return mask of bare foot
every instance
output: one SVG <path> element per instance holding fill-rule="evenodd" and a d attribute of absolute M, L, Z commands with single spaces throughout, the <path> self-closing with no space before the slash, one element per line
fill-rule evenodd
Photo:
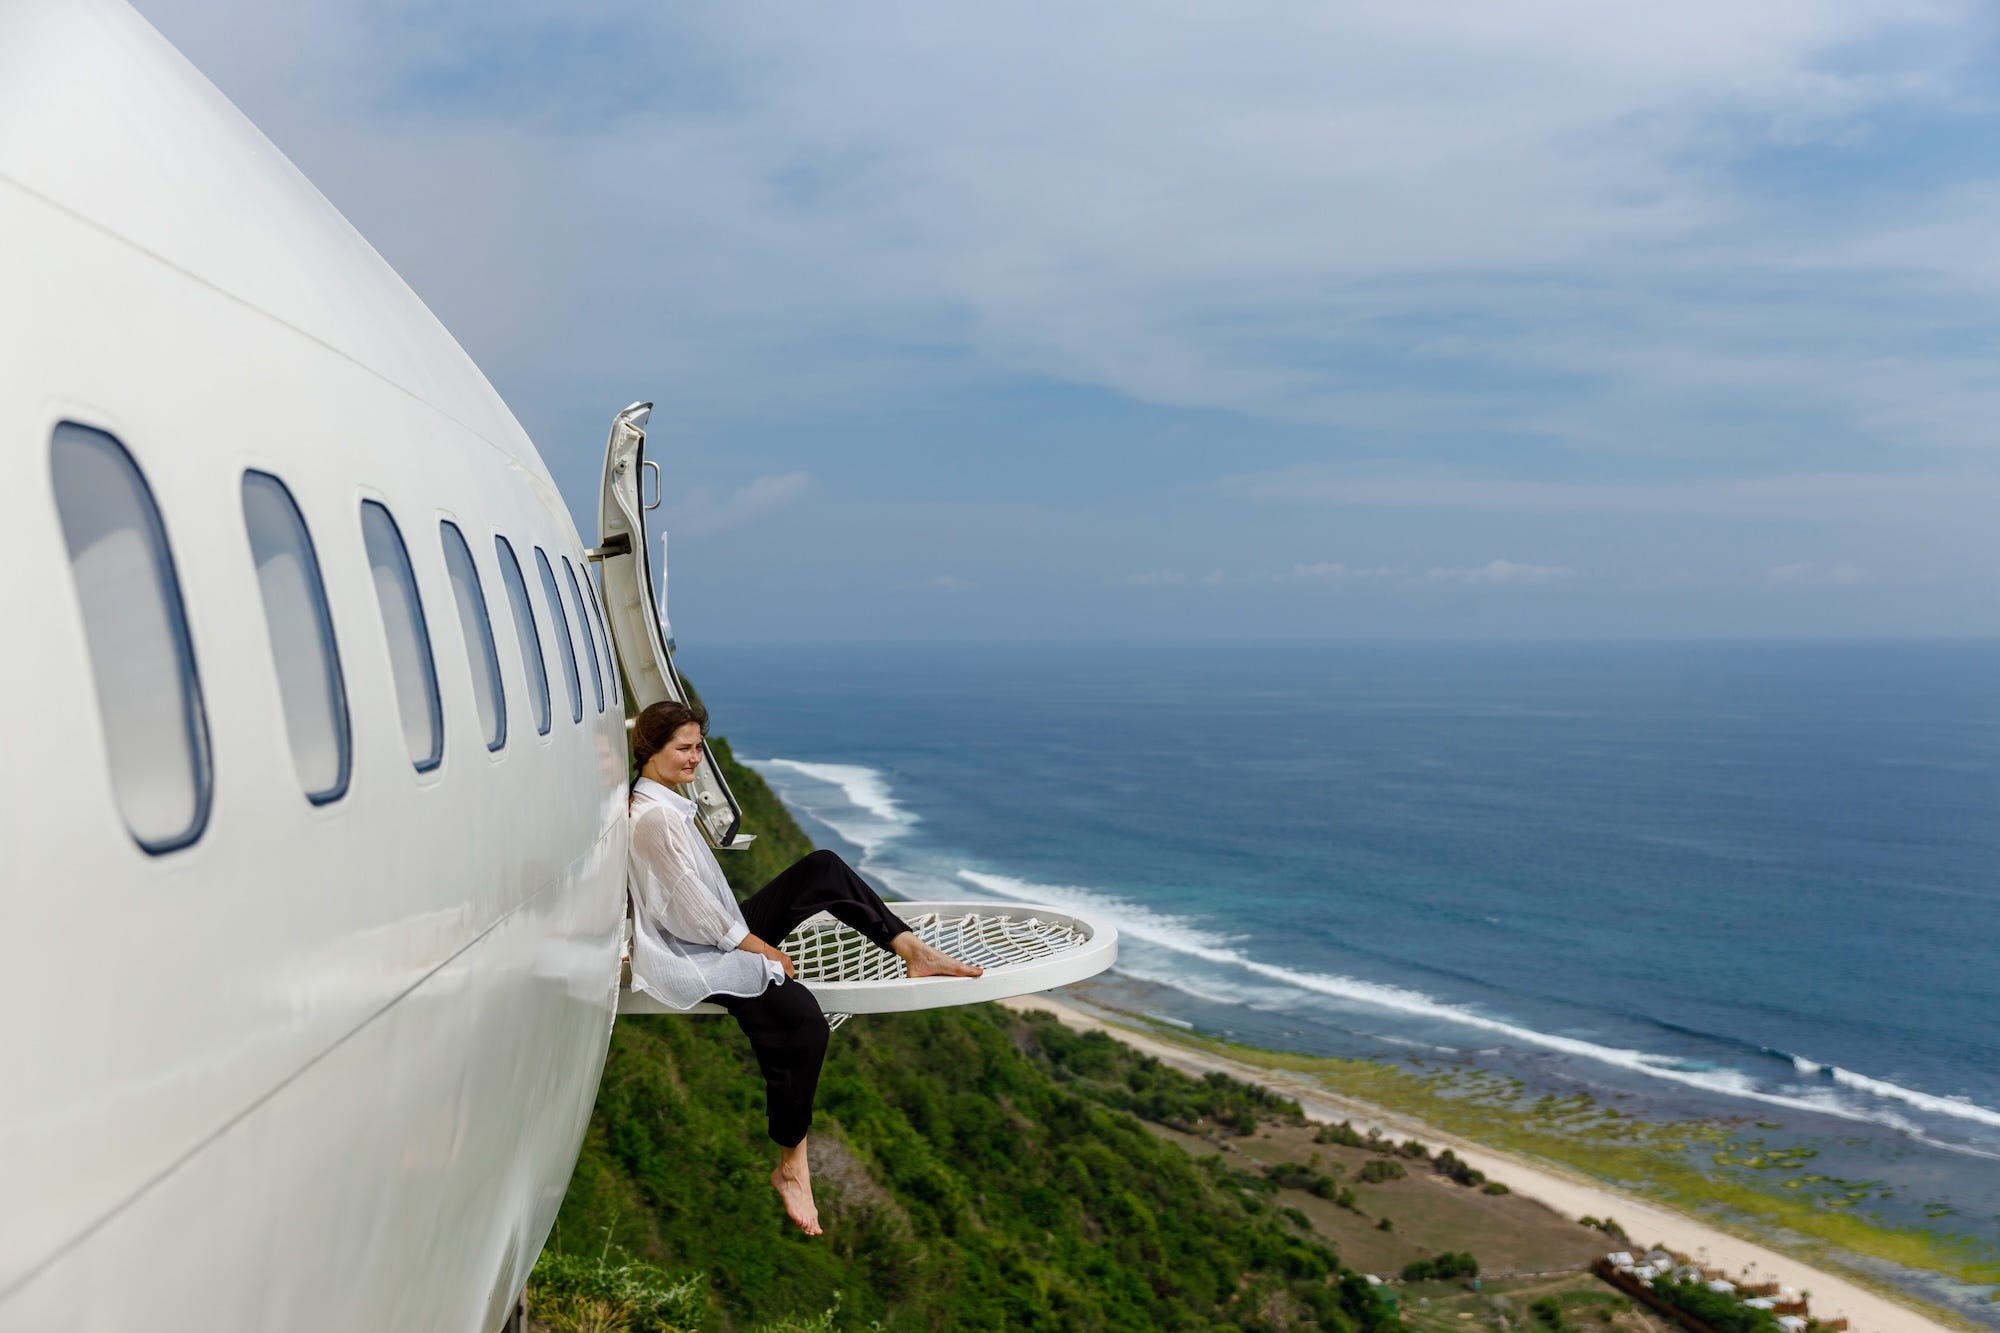
<path fill-rule="evenodd" d="M 779 1195 L 791 1220 L 808 1236 L 822 1235 L 811 1187 L 807 1143 L 803 1138 L 796 1146 L 782 1150 L 780 1162 L 770 1177 L 772 1185 Z"/>
<path fill-rule="evenodd" d="M 923 942 L 912 932 L 904 932 L 891 941 L 892 949 L 905 961 L 907 973 L 912 978 L 929 976 L 976 977 L 983 975 L 983 968 L 977 965 L 964 963 Z"/>

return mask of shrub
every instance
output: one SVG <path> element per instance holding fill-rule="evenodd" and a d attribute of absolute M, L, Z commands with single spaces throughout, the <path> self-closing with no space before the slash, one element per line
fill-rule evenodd
<path fill-rule="evenodd" d="M 1710 1291 L 1704 1283 L 1663 1278 L 1654 1282 L 1653 1291 L 1664 1303 L 1707 1324 L 1719 1333 L 1778 1333 L 1780 1327 L 1772 1312 L 1747 1306 L 1733 1294 Z"/>
<path fill-rule="evenodd" d="M 1564 1317 L 1561 1303 L 1552 1296 L 1546 1296 L 1536 1300 L 1529 1305 L 1528 1312 L 1534 1322 L 1551 1333 L 1562 1333 L 1567 1327 Z"/>
<path fill-rule="evenodd" d="M 1602 1219 L 1589 1216 L 1579 1218 L 1580 1224 L 1597 1230 L 1614 1239 L 1629 1243 L 1630 1238 L 1620 1224 L 1608 1216 Z"/>
<path fill-rule="evenodd" d="M 595 1259 L 546 1249 L 533 1269 L 525 1297 L 534 1317 L 558 1333 L 609 1327 L 628 1329 L 633 1333 L 679 1333 L 701 1327 L 706 1303 L 705 1282 L 700 1273 L 678 1279 L 607 1245 Z"/>
<path fill-rule="evenodd" d="M 1429 1259 L 1417 1260 L 1405 1266 L 1402 1275 L 1404 1281 L 1447 1280 L 1478 1277 L 1479 1266 L 1472 1254 L 1460 1252 L 1445 1252 Z"/>
<path fill-rule="evenodd" d="M 1429 1151 L 1425 1145 L 1413 1139 L 1408 1139 L 1397 1150 L 1400 1156 L 1417 1160 L 1427 1160 L 1429 1156 Z"/>
<path fill-rule="evenodd" d="M 1462 1186 L 1471 1187 L 1482 1185 L 1485 1181 L 1483 1173 L 1471 1167 L 1456 1156 L 1452 1150 L 1446 1149 L 1433 1161 L 1433 1170 Z"/>
<path fill-rule="evenodd" d="M 1501 1182 L 1488 1180 L 1481 1188 L 1483 1193 L 1490 1195 L 1506 1195 L 1510 1193 L 1510 1187 Z"/>
<path fill-rule="evenodd" d="M 1344 1121 L 1337 1125 L 1327 1124 L 1320 1127 L 1314 1137 L 1314 1142 L 1321 1144 L 1335 1144 L 1352 1147 L 1366 1147 L 1366 1141 L 1360 1133 L 1353 1128 L 1350 1121 Z"/>
<path fill-rule="evenodd" d="M 1376 1184 L 1405 1177 L 1406 1173 L 1401 1163 L 1390 1159 L 1378 1158 L 1365 1162 L 1358 1172 L 1357 1179 L 1364 1183 Z"/>

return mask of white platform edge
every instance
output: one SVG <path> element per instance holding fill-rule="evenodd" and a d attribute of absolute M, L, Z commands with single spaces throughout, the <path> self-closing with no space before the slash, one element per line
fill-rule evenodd
<path fill-rule="evenodd" d="M 1118 939 L 1116 927 L 1102 917 L 1044 906 L 986 901 L 893 902 L 888 905 L 905 918 L 927 913 L 958 916 L 972 911 L 990 916 L 1063 922 L 1088 933 L 1088 943 L 1048 959 L 997 968 L 978 978 L 928 978 L 824 983 L 809 983 L 823 1010 L 830 1014 L 887 1014 L 986 1002 L 1049 990 L 1100 974 L 1116 963 Z M 673 1009 L 644 993 L 622 988 L 617 1013 L 624 1015 L 713 1015 L 725 1013 L 719 1006 L 704 1004 L 688 1009 Z"/>

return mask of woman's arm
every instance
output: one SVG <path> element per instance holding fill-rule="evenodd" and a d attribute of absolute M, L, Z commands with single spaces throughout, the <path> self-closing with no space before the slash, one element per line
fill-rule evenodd
<path fill-rule="evenodd" d="M 783 968 L 786 978 L 796 978 L 795 964 L 788 954 L 762 940 L 753 934 L 746 934 L 743 939 L 734 947 L 775 961 Z"/>
<path fill-rule="evenodd" d="M 633 847 L 644 874 L 638 877 L 639 907 L 668 932 L 681 939 L 725 950 L 740 948 L 750 936 L 745 921 L 732 900 L 726 901 L 703 880 L 696 850 L 684 846 L 684 830 L 666 809 L 654 808 L 635 819 L 631 832 Z"/>

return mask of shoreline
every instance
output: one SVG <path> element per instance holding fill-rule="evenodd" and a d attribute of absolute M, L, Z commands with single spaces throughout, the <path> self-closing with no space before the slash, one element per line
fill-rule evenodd
<path fill-rule="evenodd" d="M 1391 1108 L 1333 1092 L 1315 1082 L 1277 1070 L 1257 1067 L 1196 1046 L 1172 1041 L 1048 995 L 1032 995 L 998 1002 L 1018 1011 L 1043 1010 L 1078 1031 L 1098 1031 L 1174 1067 L 1198 1076 L 1215 1071 L 1299 1101 L 1311 1120 L 1352 1120 L 1357 1129 L 1377 1128 L 1396 1137 L 1413 1137 L 1435 1147 L 1449 1147 L 1463 1160 L 1520 1193 L 1570 1218 L 1612 1215 L 1631 1236 L 1634 1244 L 1661 1244 L 1733 1274 L 1754 1272 L 1759 1279 L 1776 1279 L 1812 1293 L 1812 1310 L 1819 1319 L 1848 1317 L 1851 1333 L 1935 1333 L 1964 1325 L 1947 1324 L 1841 1274 L 1736 1235 L 1670 1207 L 1625 1193 L 1546 1163 L 1510 1154 L 1444 1131 Z M 1606 1236 L 1607 1252 L 1619 1244 Z"/>

